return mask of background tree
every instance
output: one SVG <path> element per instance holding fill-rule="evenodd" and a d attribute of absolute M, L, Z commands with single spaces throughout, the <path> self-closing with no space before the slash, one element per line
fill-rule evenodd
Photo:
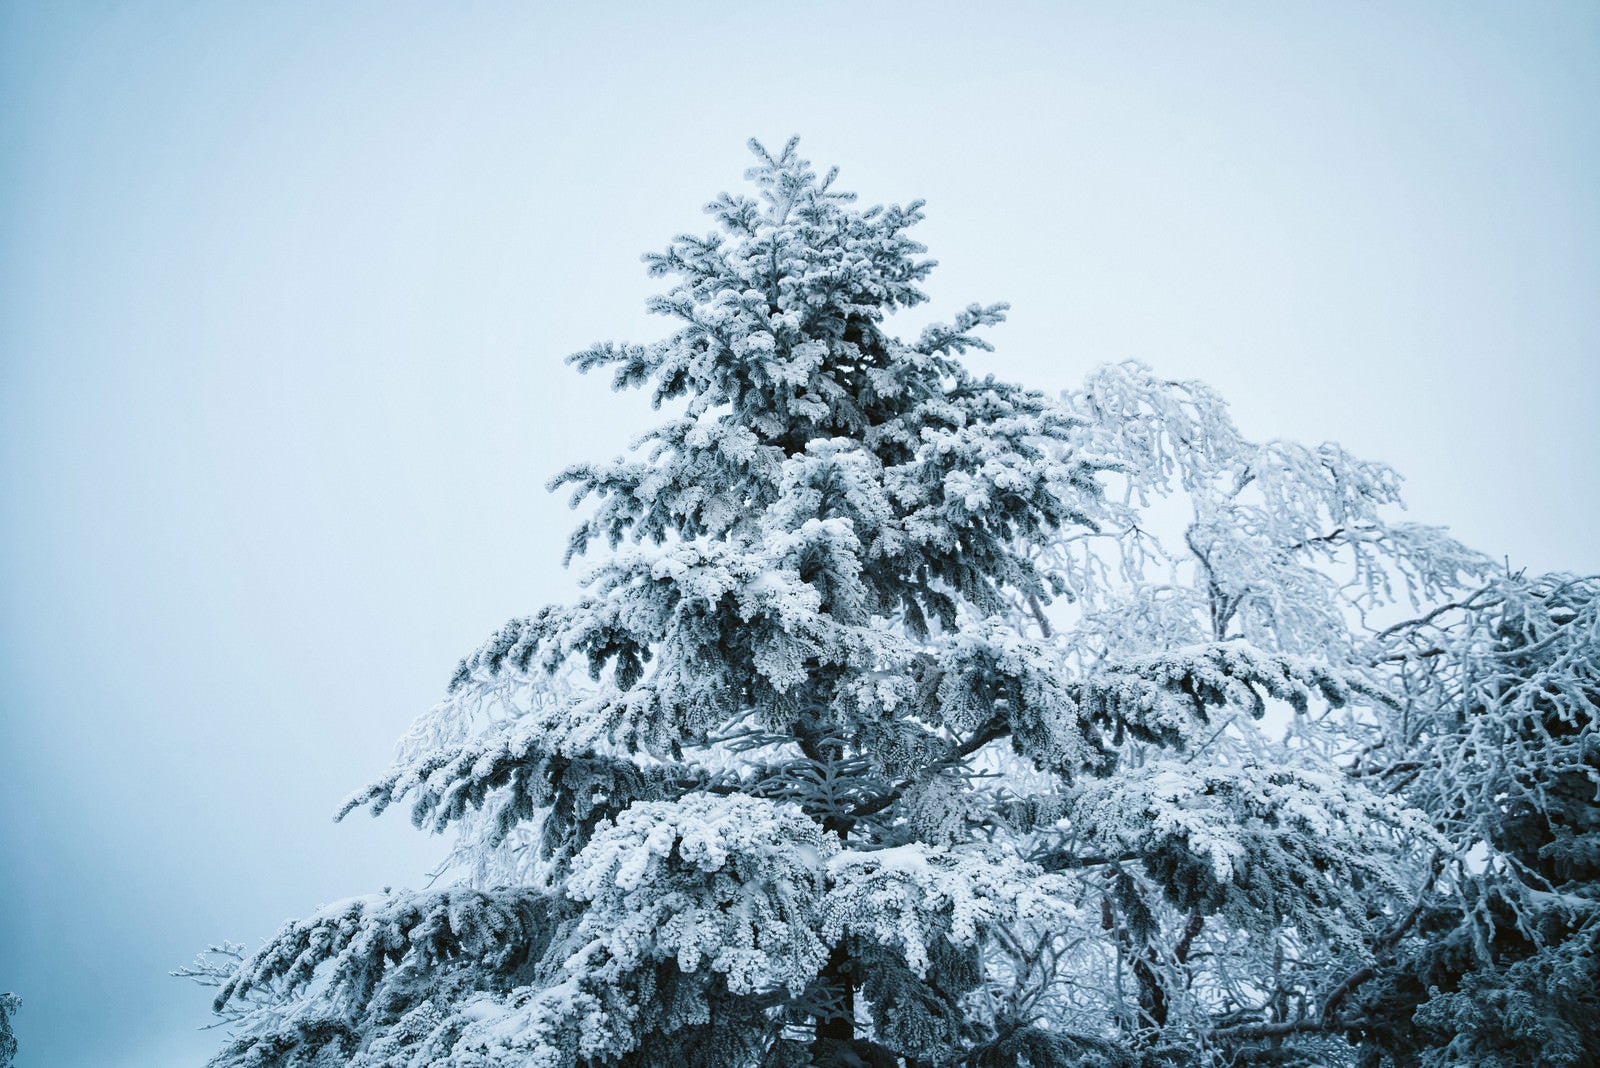
<path fill-rule="evenodd" d="M 21 998 L 10 992 L 0 993 L 0 1068 L 9 1068 L 13 1064 L 18 1045 L 11 1026 L 11 1017 L 22 1006 Z"/>
<path fill-rule="evenodd" d="M 1220 1055 L 1256 1061 L 1486 1063 L 1590 1064 L 1599 1045 L 1594 998 L 1597 761 L 1595 581 L 1562 576 L 1490 578 L 1488 562 L 1432 528 L 1394 522 L 1384 514 L 1399 502 L 1397 475 L 1331 445 L 1253 444 L 1237 433 L 1218 398 L 1201 384 L 1162 381 L 1137 364 L 1099 369 L 1063 400 L 1083 420 L 1074 443 L 1119 457 L 1122 509 L 1095 531 L 1073 533 L 1049 548 L 1075 599 L 1052 623 L 1037 605 L 1024 606 L 1069 656 L 1095 661 L 1118 649 L 1151 651 L 1235 636 L 1261 649 L 1318 654 L 1384 699 L 1313 715 L 1265 716 L 1266 732 L 1247 717 L 1233 717 L 1201 751 L 1124 753 L 1142 771 L 1075 788 L 1103 800 L 1088 822 L 1098 830 L 1124 821 L 1124 842 L 1156 836 L 1158 810 L 1137 793 L 1140 778 L 1192 783 L 1190 764 L 1205 757 L 1208 805 L 1246 779 L 1208 765 L 1261 764 L 1350 784 L 1400 805 L 1386 817 L 1396 838 L 1381 854 L 1384 879 L 1354 888 L 1377 923 L 1320 946 L 1302 921 L 1272 926 L 1258 900 L 1229 931 L 1227 918 L 1176 909 L 1164 858 L 1152 849 L 1126 851 L 1153 875 L 1132 911 L 1150 934 L 1140 955 L 1122 964 L 1149 1023 Z M 1252 813 L 1240 812 L 1206 828 L 1246 858 Z M 1388 623 L 1406 606 L 1429 608 L 1420 618 Z"/>
<path fill-rule="evenodd" d="M 1573 1066 L 1600 1064 L 1600 812 L 1600 582 L 1591 578 L 1510 575 L 1385 633 L 1406 697 L 1379 748 L 1357 773 L 1381 779 L 1428 811 L 1452 846 L 1436 892 L 1430 896 L 1416 931 L 1386 954 L 1362 996 L 1355 1032 L 1366 1048 L 1368 1063 L 1394 1063 Z"/>
<path fill-rule="evenodd" d="M 1120 748 L 1120 772 L 1104 780 L 1061 785 L 1060 820 L 1044 827 L 1037 857 L 1079 879 L 1081 901 L 1099 899 L 1103 930 L 1099 981 L 1089 981 L 1077 959 L 1063 999 L 1084 1025 L 1130 1031 L 1169 1056 L 1336 1060 L 1351 1053 L 1336 1033 L 1339 1007 L 1374 951 L 1406 922 L 1441 841 L 1420 812 L 1369 778 L 1350 774 L 1357 753 L 1371 746 L 1394 698 L 1391 664 L 1374 643 L 1384 615 L 1457 593 L 1485 571 L 1486 561 L 1434 528 L 1397 521 L 1400 478 L 1385 465 L 1359 460 L 1338 446 L 1252 441 L 1240 434 L 1221 399 L 1202 383 L 1163 380 L 1136 363 L 1098 368 L 1062 401 L 1077 418 L 1072 447 L 1116 459 L 1097 529 L 1071 531 L 1045 548 L 1043 558 L 1069 594 L 1049 614 L 1038 603 L 1018 604 L 1065 659 L 1087 674 L 1191 665 L 1189 678 L 1222 688 L 1294 666 L 1340 679 L 1340 697 L 1317 707 L 1292 690 L 1265 691 L 1267 702 L 1236 701 L 1212 718 L 1204 737 L 1178 748 L 1129 737 Z M 1143 685 L 1123 699 L 1160 700 L 1160 689 Z M 1179 684 L 1164 699 L 1194 700 Z"/>

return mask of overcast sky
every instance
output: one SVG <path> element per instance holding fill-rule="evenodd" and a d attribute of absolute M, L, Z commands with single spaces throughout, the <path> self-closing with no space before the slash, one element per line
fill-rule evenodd
<path fill-rule="evenodd" d="M 1133 358 L 1219 387 L 1248 435 L 1337 441 L 1406 473 L 1412 519 L 1439 524 L 1516 567 L 1600 571 L 1600 7 L 1593 3 L 1179 4 L 694 4 L 12 2 L 0 7 L 0 987 L 22 994 L 20 1068 L 198 1065 L 218 1044 L 204 992 L 163 975 L 216 939 L 257 943 L 287 918 L 383 884 L 417 885 L 442 850 L 396 815 L 333 826 L 330 812 L 385 766 L 393 739 L 439 695 L 457 660 L 507 618 L 571 594 L 559 557 L 572 514 L 542 486 L 565 463 L 618 453 L 649 409 L 563 367 L 562 357 L 597 340 L 655 338 L 639 254 L 707 224 L 698 208 L 740 180 L 752 134 L 777 147 L 789 134 L 868 203 L 926 198 L 936 316 L 975 300 L 1014 304 L 981 368 L 1055 391 L 1101 362 Z"/>

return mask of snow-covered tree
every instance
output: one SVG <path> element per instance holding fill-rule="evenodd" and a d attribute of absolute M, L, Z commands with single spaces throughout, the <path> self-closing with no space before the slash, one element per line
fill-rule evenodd
<path fill-rule="evenodd" d="M 1150 876 L 1127 911 L 1148 934 L 1127 972 L 1147 1022 L 1198 1056 L 1336 1063 L 1518 1063 L 1587 1064 L 1600 1044 L 1594 990 L 1600 868 L 1591 839 L 1600 827 L 1600 668 L 1595 579 L 1491 577 L 1488 562 L 1432 528 L 1394 521 L 1398 479 L 1387 467 L 1355 460 L 1339 447 L 1246 442 L 1218 398 L 1200 383 L 1165 382 L 1132 364 L 1098 369 L 1064 400 L 1082 420 L 1073 444 L 1119 457 L 1119 505 L 1097 531 L 1071 533 L 1048 549 L 1074 600 L 1049 618 L 1037 604 L 1021 606 L 1069 657 L 1090 665 L 1118 655 L 1210 641 L 1319 658 L 1375 699 L 1293 717 L 1233 718 L 1197 750 L 1128 752 L 1115 777 L 1070 788 L 1069 818 L 1052 829 L 1069 841 L 1100 838 L 1120 823 L 1121 856 Z M 1254 836 L 1281 843 L 1281 820 L 1262 828 L 1227 802 L 1266 770 L 1276 782 L 1313 777 L 1327 791 L 1307 810 L 1337 827 L 1364 826 L 1377 838 L 1355 851 L 1340 917 L 1366 911 L 1370 924 L 1318 937 L 1315 914 L 1274 925 L 1261 898 L 1234 912 L 1182 911 L 1158 843 L 1163 822 L 1188 821 L 1186 840 L 1239 850 Z M 1181 800 L 1176 813 L 1148 803 L 1148 781 Z M 1332 795 L 1342 789 L 1365 808 L 1365 818 L 1346 819 Z M 1427 609 L 1419 618 L 1389 622 L 1407 607 Z M 1303 828 L 1327 839 L 1328 822 Z M 1262 853 L 1248 867 L 1274 866 Z"/>
<path fill-rule="evenodd" d="M 531 829 L 538 861 L 518 885 L 353 899 L 286 928 L 220 988 L 224 1008 L 276 984 L 274 1005 L 249 1017 L 224 1062 L 254 1063 L 729 1063 L 944 1056 L 994 1038 L 996 1021 L 985 1017 L 983 943 L 997 927 L 1039 925 L 1069 907 L 1038 868 L 981 833 L 990 815 L 969 802 L 978 751 L 1006 738 L 1039 767 L 1064 777 L 1110 767 L 1108 731 L 1171 732 L 1133 709 L 1113 711 L 1043 647 L 1004 622 L 1008 595 L 1050 598 L 1051 578 L 1019 550 L 1089 521 L 1099 496 L 1091 460 L 1057 455 L 1073 422 L 1044 395 L 970 374 L 958 360 L 1003 308 L 974 306 L 908 344 L 885 332 L 885 315 L 926 299 L 916 285 L 933 267 L 906 233 L 921 207 L 858 210 L 790 146 L 774 156 L 757 147 L 756 197 L 723 195 L 709 207 L 719 231 L 676 240 L 649 268 L 678 282 L 652 305 L 680 328 L 653 346 L 600 345 L 573 358 L 582 370 L 613 366 L 618 387 L 648 385 L 657 403 L 679 406 L 627 459 L 569 469 L 555 481 L 598 503 L 571 539 L 573 558 L 604 541 L 612 555 L 590 573 L 584 599 L 511 622 L 459 667 L 439 716 L 494 704 L 493 730 L 408 753 L 392 773 L 350 802 L 378 809 L 407 798 L 417 823 L 437 829 L 476 818 L 489 847 Z M 576 660 L 589 680 L 553 701 L 543 691 Z"/>
<path fill-rule="evenodd" d="M 0 993 L 0 1068 L 12 1068 L 18 1045 L 11 1026 L 11 1017 L 21 1006 L 23 1000 L 12 992 Z"/>
<path fill-rule="evenodd" d="M 1221 399 L 1202 383 L 1167 381 L 1132 363 L 1098 368 L 1062 401 L 1078 421 L 1067 447 L 1116 460 L 1096 529 L 1064 532 L 1039 556 L 1067 590 L 1054 608 L 1020 600 L 1014 607 L 1080 674 L 1124 677 L 1121 701 L 1167 701 L 1180 713 L 1195 683 L 1236 692 L 1211 716 L 1203 736 L 1124 740 L 1115 776 L 1062 785 L 1055 820 L 1038 830 L 1035 859 L 1078 880 L 1080 899 L 1099 891 L 1104 931 L 1098 980 L 1081 958 L 1065 971 L 1058 1008 L 1091 1026 L 1114 1027 L 1167 1058 L 1259 1057 L 1261 1043 L 1319 1046 L 1324 1062 L 1350 1052 L 1336 1035 L 1337 1009 L 1373 953 L 1411 911 L 1440 838 L 1424 814 L 1377 783 L 1349 774 L 1356 753 L 1370 745 L 1395 700 L 1390 665 L 1375 647 L 1377 618 L 1455 592 L 1481 574 L 1486 562 L 1436 529 L 1398 521 L 1398 475 L 1334 446 L 1250 441 L 1238 431 Z M 1284 676 L 1324 680 L 1320 706 L 1294 687 L 1263 684 Z"/>
<path fill-rule="evenodd" d="M 907 343 L 889 332 L 888 315 L 920 304 L 931 263 L 908 234 L 921 206 L 860 210 L 788 146 L 775 155 L 755 144 L 754 194 L 712 201 L 713 233 L 680 237 L 647 264 L 674 284 L 651 303 L 677 330 L 654 345 L 600 344 L 572 358 L 581 370 L 612 368 L 617 388 L 646 388 L 671 414 L 623 459 L 574 467 L 556 478 L 588 512 L 570 540 L 569 561 L 603 549 L 579 601 L 512 621 L 460 664 L 442 701 L 403 739 L 396 765 L 343 810 L 407 804 L 418 827 L 456 834 L 452 879 L 432 890 L 353 897 L 289 924 L 256 953 L 222 945 L 184 974 L 220 986 L 215 1005 L 235 1029 L 219 1065 L 823 1065 L 1124 1065 L 1351 1059 L 1355 993 L 1397 959 L 1470 838 L 1430 806 L 1442 795 L 1374 770 L 1373 753 L 1421 752 L 1445 783 L 1441 690 L 1416 683 L 1400 634 L 1387 613 L 1462 597 L 1485 563 L 1434 529 L 1395 522 L 1398 477 L 1339 449 L 1246 441 L 1205 386 L 1162 381 L 1137 364 L 1103 368 L 1060 400 L 972 373 L 962 362 L 1004 307 L 976 305 Z"/>
<path fill-rule="evenodd" d="M 1384 633 L 1403 682 L 1403 698 L 1385 736 L 1356 773 L 1384 782 L 1429 812 L 1452 846 L 1414 932 L 1380 957 L 1351 1022 L 1376 1063 L 1574 1066 L 1600 1065 L 1600 579 L 1510 574 Z"/>

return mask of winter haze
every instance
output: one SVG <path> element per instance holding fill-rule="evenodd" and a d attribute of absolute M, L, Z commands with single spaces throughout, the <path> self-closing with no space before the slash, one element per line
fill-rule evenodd
<path fill-rule="evenodd" d="M 564 464 L 618 453 L 644 424 L 645 405 L 563 367 L 562 357 L 601 339 L 658 337 L 639 253 L 709 225 L 694 211 L 747 167 L 746 139 L 803 136 L 802 151 L 869 202 L 928 200 L 918 237 L 942 264 L 903 335 L 972 301 L 1010 301 L 1013 312 L 975 368 L 1055 391 L 1101 362 L 1133 359 L 1217 386 L 1250 436 L 1336 441 L 1405 473 L 1412 519 L 1439 524 L 1514 567 L 1595 571 L 1600 492 L 1600 12 L 1590 4 L 1219 7 L 1072 5 L 729 8 L 719 5 L 554 6 L 9 4 L 1 30 L 0 621 L 0 986 L 25 998 L 16 1022 L 23 1068 L 197 1064 L 218 1047 L 203 991 L 165 976 L 213 940 L 255 942 L 320 903 L 387 885 L 420 885 L 442 852 L 398 815 L 331 824 L 340 799 L 384 768 L 394 737 L 439 695 L 457 660 L 507 618 L 572 594 L 559 562 L 572 515 L 543 485 Z"/>

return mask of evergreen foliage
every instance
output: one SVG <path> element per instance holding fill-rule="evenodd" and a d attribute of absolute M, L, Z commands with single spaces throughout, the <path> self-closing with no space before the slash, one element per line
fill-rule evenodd
<path fill-rule="evenodd" d="M 1137 363 L 1101 368 L 1059 400 L 973 373 L 962 363 L 1005 307 L 975 305 L 909 343 L 888 332 L 889 314 L 920 305 L 931 263 L 908 234 L 922 207 L 859 209 L 790 144 L 774 154 L 755 144 L 754 196 L 723 195 L 707 206 L 717 228 L 645 259 L 672 286 L 650 305 L 677 329 L 653 345 L 600 344 L 571 358 L 669 409 L 626 458 L 570 468 L 555 479 L 588 511 L 570 540 L 568 561 L 602 550 L 579 601 L 509 622 L 458 666 L 443 702 L 417 722 L 390 772 L 351 798 L 341 813 L 407 803 L 417 827 L 456 834 L 455 884 L 328 905 L 251 953 L 225 943 L 180 973 L 214 986 L 235 1038 L 214 1063 L 244 1066 L 1032 1066 L 1436 1061 L 1589 1064 L 1600 827 L 1596 806 L 1595 584 L 1489 577 L 1487 562 L 1433 528 L 1393 521 L 1399 476 L 1338 448 L 1247 441 L 1206 386 L 1161 380 Z"/>

